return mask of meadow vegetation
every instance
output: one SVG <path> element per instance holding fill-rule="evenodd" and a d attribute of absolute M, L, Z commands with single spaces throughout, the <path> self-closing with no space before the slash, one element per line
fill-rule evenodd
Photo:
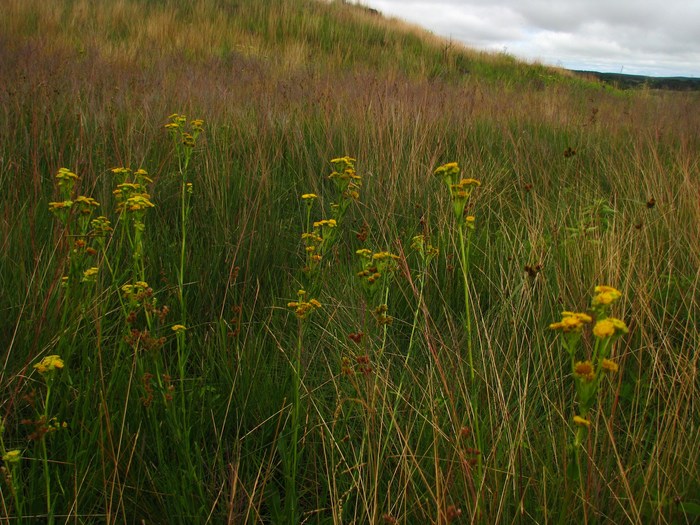
<path fill-rule="evenodd" d="M 549 68 L 472 51 L 350 3 L 303 0 L 158 0 L 5 0 L 0 11 L 0 290 L 0 518 L 11 523 L 478 523 L 696 523 L 700 516 L 700 380 L 698 376 L 700 325 L 700 94 L 617 90 Z"/>

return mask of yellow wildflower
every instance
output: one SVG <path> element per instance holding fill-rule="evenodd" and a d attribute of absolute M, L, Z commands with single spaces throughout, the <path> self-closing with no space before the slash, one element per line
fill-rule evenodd
<path fill-rule="evenodd" d="M 322 227 L 326 226 L 330 228 L 334 228 L 337 227 L 337 223 L 335 219 L 325 219 L 323 220 L 314 222 L 313 225 L 314 228 Z"/>
<path fill-rule="evenodd" d="M 73 172 L 66 168 L 60 168 L 57 173 L 56 177 L 59 181 L 58 183 L 59 187 L 67 186 L 71 187 L 79 177 Z"/>
<path fill-rule="evenodd" d="M 2 457 L 3 462 L 7 464 L 14 464 L 18 463 L 21 459 L 21 451 L 16 449 L 14 450 L 10 450 L 5 453 Z"/>
<path fill-rule="evenodd" d="M 75 204 L 82 204 L 89 207 L 99 207 L 100 205 L 96 200 L 90 197 L 82 196 L 78 196 L 75 200 Z"/>
<path fill-rule="evenodd" d="M 99 269 L 98 267 L 91 267 L 83 272 L 82 282 L 95 282 Z"/>
<path fill-rule="evenodd" d="M 459 173 L 460 169 L 457 162 L 450 162 L 452 163 L 447 163 L 437 168 L 434 173 L 437 175 L 440 175 L 448 173 Z"/>
<path fill-rule="evenodd" d="M 619 368 L 618 364 L 611 360 L 607 359 L 603 359 L 601 364 L 602 368 L 608 371 L 613 372 L 617 372 Z"/>
<path fill-rule="evenodd" d="M 481 185 L 481 183 L 479 180 L 471 178 L 467 178 L 465 179 L 461 179 L 459 185 L 463 187 L 473 186 L 477 186 L 477 187 Z"/>
<path fill-rule="evenodd" d="M 301 240 L 307 240 L 311 242 L 320 243 L 324 240 L 323 239 L 322 237 L 316 233 L 311 233 L 307 232 L 302 234 L 301 238 L 303 239 Z"/>
<path fill-rule="evenodd" d="M 178 334 L 185 331 L 186 329 L 186 327 L 184 325 L 180 324 L 176 324 L 171 327 L 171 329 L 172 331 Z"/>
<path fill-rule="evenodd" d="M 582 362 L 577 362 L 574 366 L 574 373 L 581 378 L 588 382 L 592 382 L 595 377 L 593 366 L 590 361 L 586 361 Z"/>
<path fill-rule="evenodd" d="M 100 216 L 90 222 L 96 233 L 100 234 L 101 233 L 106 233 L 112 231 L 111 224 L 109 220 L 104 216 Z"/>
<path fill-rule="evenodd" d="M 346 157 L 335 158 L 330 161 L 332 164 L 336 164 L 340 163 L 349 164 L 356 162 L 356 159 L 348 156 L 344 156 Z"/>
<path fill-rule="evenodd" d="M 186 132 L 182 134 L 182 144 L 186 146 L 187 147 L 194 147 L 196 142 L 195 143 L 195 138 L 189 133 Z"/>
<path fill-rule="evenodd" d="M 127 182 L 116 185 L 118 190 L 112 191 L 115 195 L 119 189 L 120 190 L 125 190 L 123 189 L 139 191 L 143 188 L 140 184 L 136 183 L 125 183 Z"/>
<path fill-rule="evenodd" d="M 314 299 L 310 299 L 309 301 L 305 301 L 301 298 L 307 293 L 303 290 L 299 290 L 298 297 L 299 295 L 299 300 L 290 302 L 286 305 L 290 308 L 294 310 L 296 317 L 300 319 L 304 319 L 308 317 L 313 311 L 321 307 L 322 305 L 318 300 Z"/>
<path fill-rule="evenodd" d="M 34 365 L 34 368 L 38 370 L 39 373 L 44 374 L 52 371 L 56 369 L 60 369 L 64 368 L 64 363 L 60 356 L 56 355 L 50 355 L 45 357 L 38 363 Z"/>
<path fill-rule="evenodd" d="M 579 313 L 564 311 L 562 314 L 562 320 L 559 322 L 550 324 L 549 328 L 555 330 L 561 330 L 566 333 L 571 332 L 580 332 L 584 323 L 589 323 L 593 320 L 590 316 L 584 313 Z"/>
<path fill-rule="evenodd" d="M 593 329 L 593 333 L 596 337 L 601 338 L 606 338 L 612 336 L 615 332 L 615 328 L 612 322 L 608 319 L 603 319 L 596 323 Z"/>
<path fill-rule="evenodd" d="M 150 195 L 143 193 L 145 194 L 141 194 L 135 195 L 126 200 L 127 211 L 139 211 L 143 210 L 147 208 L 151 208 L 155 206 L 150 200 Z"/>
<path fill-rule="evenodd" d="M 397 260 L 401 258 L 400 257 L 389 252 L 379 252 L 372 255 L 372 259 L 376 260 L 391 259 Z"/>
<path fill-rule="evenodd" d="M 307 194 L 302 194 L 301 197 L 304 200 L 310 200 L 317 199 L 318 197 L 316 194 L 312 193 L 305 193 Z"/>
<path fill-rule="evenodd" d="M 54 202 L 50 202 L 48 203 L 49 211 L 54 212 L 58 210 L 69 208 L 71 208 L 73 204 L 73 201 L 69 200 L 65 200 L 67 201 Z"/>
<path fill-rule="evenodd" d="M 605 318 L 596 323 L 593 329 L 593 334 L 597 337 L 602 339 L 613 336 L 617 333 L 628 333 L 628 329 L 624 321 L 614 318 Z"/>
<path fill-rule="evenodd" d="M 595 294 L 592 300 L 592 306 L 607 306 L 618 300 L 622 296 L 621 292 L 611 286 L 600 285 L 596 286 L 594 290 Z"/>

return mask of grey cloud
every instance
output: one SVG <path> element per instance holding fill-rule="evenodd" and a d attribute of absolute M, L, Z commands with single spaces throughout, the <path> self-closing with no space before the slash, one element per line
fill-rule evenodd
<path fill-rule="evenodd" d="M 376 8 L 390 16 L 396 16 L 418 24 L 440 35 L 460 40 L 467 45 L 482 49 L 501 50 L 505 48 L 519 57 L 567 67 L 594 69 L 593 65 L 613 70 L 623 67 L 647 74 L 667 74 L 697 76 L 700 72 L 700 33 L 697 29 L 697 22 L 700 18 L 700 1 L 673 0 L 383 0 L 362 0 L 363 4 Z"/>

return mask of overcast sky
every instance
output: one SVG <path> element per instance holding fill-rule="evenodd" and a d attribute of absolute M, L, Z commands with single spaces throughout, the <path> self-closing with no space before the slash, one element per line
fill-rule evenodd
<path fill-rule="evenodd" d="M 389 16 L 394 16 L 422 26 L 436 34 L 460 41 L 473 48 L 506 52 L 523 59 L 574 69 L 658 76 L 679 76 L 700 77 L 700 0 L 360 0 L 361 4 L 374 8 Z"/>

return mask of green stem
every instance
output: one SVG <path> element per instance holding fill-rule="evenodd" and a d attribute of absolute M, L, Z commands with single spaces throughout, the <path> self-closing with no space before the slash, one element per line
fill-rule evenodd
<path fill-rule="evenodd" d="M 469 254 L 469 243 L 465 243 L 463 227 L 459 226 L 458 228 L 460 244 L 461 258 L 461 264 L 464 287 L 465 321 L 465 327 L 467 334 L 467 349 L 471 380 L 473 384 L 475 379 L 475 375 L 473 363 L 472 340 L 471 315 L 469 292 L 469 280 L 468 276 Z"/>
<path fill-rule="evenodd" d="M 297 483 L 297 474 L 299 458 L 299 449 L 298 444 L 301 413 L 301 398 L 300 394 L 301 382 L 301 359 L 303 335 L 303 321 L 299 320 L 298 329 L 297 346 L 293 361 L 292 394 L 293 398 L 292 415 L 292 439 L 291 443 L 292 451 L 292 459 L 288 477 L 289 481 L 287 489 L 285 506 L 288 510 L 288 519 L 290 524 L 298 522 L 297 517 L 297 508 L 298 504 L 296 491 Z"/>
<path fill-rule="evenodd" d="M 48 461 L 48 453 L 46 443 L 47 436 L 45 435 L 41 438 L 42 444 L 42 461 L 44 476 L 46 491 L 46 501 L 48 524 L 52 525 L 54 521 L 51 502 L 51 488 L 50 475 Z M 44 425 L 48 425 L 48 409 L 51 391 L 50 379 L 47 380 L 47 393 L 44 406 L 43 421 Z"/>
<path fill-rule="evenodd" d="M 178 276 L 178 288 L 181 313 L 181 323 L 186 326 L 186 308 L 184 294 L 184 274 L 185 264 L 186 242 L 186 223 L 187 215 L 186 192 L 186 185 L 185 174 L 182 172 L 181 199 L 181 235 L 180 262 Z"/>
<path fill-rule="evenodd" d="M 464 286 L 465 322 L 465 328 L 467 335 L 467 348 L 469 365 L 472 385 L 474 385 L 475 379 L 475 374 L 473 362 L 472 339 L 471 313 L 469 293 L 469 267 L 470 239 L 468 238 L 466 244 L 464 237 L 464 225 L 458 225 L 460 245 L 462 274 Z M 477 459 L 477 478 L 479 483 L 483 480 L 483 449 L 478 407 L 478 399 L 474 392 L 470 399 L 471 409 L 472 407 L 474 432 L 476 440 L 476 447 L 479 452 Z"/>

